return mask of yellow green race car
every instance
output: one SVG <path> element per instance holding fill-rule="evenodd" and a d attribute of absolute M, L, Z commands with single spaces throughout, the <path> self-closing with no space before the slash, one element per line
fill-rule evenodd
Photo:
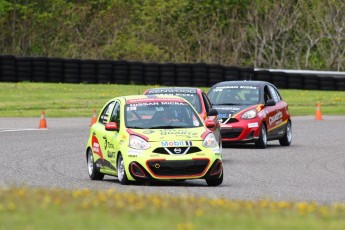
<path fill-rule="evenodd" d="M 175 180 L 204 179 L 209 186 L 216 186 L 221 184 L 223 180 L 223 171 L 221 153 L 221 149 L 214 134 L 208 129 L 217 124 L 207 123 L 207 128 L 193 107 L 183 98 L 176 96 L 150 95 L 134 95 L 114 98 L 108 101 L 104 106 L 96 122 L 91 126 L 86 151 L 86 157 L 89 175 L 92 180 L 102 180 L 105 175 L 116 176 L 121 184 L 127 184 L 132 181 Z"/>

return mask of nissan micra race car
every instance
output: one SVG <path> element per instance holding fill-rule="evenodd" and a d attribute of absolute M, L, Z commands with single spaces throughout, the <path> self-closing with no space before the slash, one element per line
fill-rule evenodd
<path fill-rule="evenodd" d="M 261 81 L 228 81 L 218 83 L 212 86 L 208 93 L 208 97 L 213 105 L 218 111 L 218 116 L 221 122 L 222 143 L 234 143 L 239 142 L 243 143 L 250 142 L 255 143 L 256 147 L 261 148 L 266 148 L 268 140 L 279 140 L 281 146 L 290 146 L 292 139 L 292 128 L 290 115 L 288 109 L 288 105 L 282 98 L 277 88 L 272 83 Z"/>
<path fill-rule="evenodd" d="M 102 180 L 105 175 L 116 176 L 121 184 L 126 184 L 132 181 L 173 180 L 205 179 L 208 185 L 213 186 L 221 185 L 223 178 L 223 171 L 220 147 L 213 133 L 206 127 L 193 107 L 185 99 L 175 96 L 151 95 L 135 95 L 114 98 L 106 103 L 98 117 L 98 121 L 90 127 L 90 135 L 87 143 L 86 156 L 89 176 L 93 180 Z"/>
<path fill-rule="evenodd" d="M 220 123 L 218 119 L 218 114 L 217 110 L 213 108 L 211 103 L 205 92 L 201 88 L 187 87 L 164 87 L 160 88 L 153 88 L 149 89 L 144 92 L 145 95 L 172 95 L 179 96 L 187 100 L 195 109 L 199 115 L 206 123 L 210 123 L 210 122 L 215 124 L 214 126 L 212 125 L 210 129 L 216 137 L 219 143 L 221 144 L 221 138 Z"/>

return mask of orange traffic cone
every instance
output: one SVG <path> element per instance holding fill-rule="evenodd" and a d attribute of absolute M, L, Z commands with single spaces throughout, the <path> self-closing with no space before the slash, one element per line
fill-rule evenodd
<path fill-rule="evenodd" d="M 320 106 L 320 102 L 319 104 L 318 102 L 317 107 L 315 119 L 316 120 L 322 120 L 322 114 Z"/>
<path fill-rule="evenodd" d="M 46 117 L 45 118 L 45 113 L 46 112 L 42 111 L 39 125 L 39 128 L 47 128 Z"/>
<path fill-rule="evenodd" d="M 93 110 L 93 114 L 91 122 L 89 126 L 92 126 L 95 122 L 96 124 L 97 119 L 97 115 L 96 110 Z"/>

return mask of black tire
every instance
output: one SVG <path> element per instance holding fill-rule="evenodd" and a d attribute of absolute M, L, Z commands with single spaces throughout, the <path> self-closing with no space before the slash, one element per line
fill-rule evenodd
<path fill-rule="evenodd" d="M 279 139 L 279 142 L 281 146 L 289 146 L 291 144 L 292 138 L 292 130 L 291 123 L 292 122 L 288 121 L 285 131 L 285 133 L 283 137 Z"/>
<path fill-rule="evenodd" d="M 266 148 L 267 144 L 267 129 L 265 124 L 263 123 L 261 127 L 261 129 L 259 139 L 255 142 L 255 146 L 258 148 L 262 149 Z"/>
<path fill-rule="evenodd" d="M 217 186 L 221 184 L 222 184 L 223 180 L 223 176 L 224 172 L 222 169 L 222 172 L 219 178 L 215 179 L 206 179 L 206 182 L 208 186 Z"/>
<path fill-rule="evenodd" d="M 98 171 L 94 162 L 92 151 L 91 149 L 88 149 L 87 156 L 87 158 L 88 172 L 91 180 L 102 180 L 104 178 L 104 174 Z"/>
<path fill-rule="evenodd" d="M 120 184 L 125 185 L 129 183 L 129 182 L 126 172 L 124 164 L 124 161 L 122 155 L 123 154 L 119 154 L 117 162 L 117 169 L 118 179 L 120 183 Z"/>

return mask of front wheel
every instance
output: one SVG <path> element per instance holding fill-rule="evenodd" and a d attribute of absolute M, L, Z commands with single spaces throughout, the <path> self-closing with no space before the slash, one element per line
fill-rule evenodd
<path fill-rule="evenodd" d="M 267 144 L 267 131 L 266 126 L 263 122 L 262 124 L 259 138 L 255 143 L 255 146 L 262 149 L 266 148 Z"/>
<path fill-rule="evenodd" d="M 219 178 L 215 179 L 206 179 L 206 182 L 208 186 L 217 186 L 221 184 L 222 184 L 223 180 L 223 176 L 224 172 L 223 169 L 221 175 Z"/>
<path fill-rule="evenodd" d="M 119 156 L 117 162 L 117 169 L 118 179 L 121 184 L 124 185 L 129 183 L 129 181 L 127 177 L 125 167 L 124 160 L 122 154 L 119 154 Z"/>
<path fill-rule="evenodd" d="M 279 140 L 281 146 L 289 146 L 291 144 L 292 138 L 292 132 L 291 123 L 292 122 L 288 121 L 285 132 L 284 136 L 281 138 Z"/>
<path fill-rule="evenodd" d="M 93 154 L 91 149 L 88 149 L 87 156 L 88 173 L 92 181 L 93 180 L 102 180 L 104 178 L 104 174 L 98 171 L 94 162 Z"/>

